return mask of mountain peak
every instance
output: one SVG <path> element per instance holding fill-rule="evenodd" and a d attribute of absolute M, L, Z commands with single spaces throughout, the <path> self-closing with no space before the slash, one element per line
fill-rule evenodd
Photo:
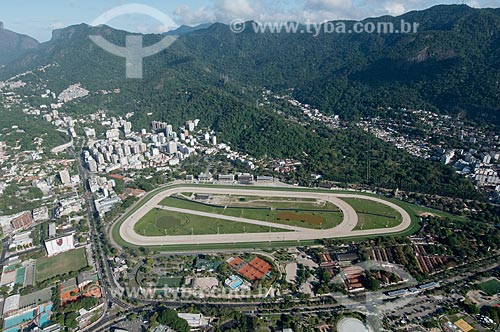
<path fill-rule="evenodd" d="M 0 66 L 16 59 L 25 53 L 30 50 L 36 49 L 39 45 L 38 41 L 28 36 L 21 34 L 19 34 L 4 28 L 3 22 L 0 22 Z"/>

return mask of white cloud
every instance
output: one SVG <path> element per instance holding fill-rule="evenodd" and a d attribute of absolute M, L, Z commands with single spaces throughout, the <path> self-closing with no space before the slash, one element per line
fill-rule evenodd
<path fill-rule="evenodd" d="M 391 2 L 389 2 L 385 4 L 384 8 L 390 16 L 391 15 L 396 16 L 405 13 L 405 7 L 403 3 Z"/>
<path fill-rule="evenodd" d="M 343 10 L 351 8 L 353 6 L 352 1 L 353 0 L 307 0 L 304 7 L 307 9 L 323 11 L 328 11 Z"/>
<path fill-rule="evenodd" d="M 318 21 L 351 18 L 352 14 L 355 10 L 352 0 L 306 0 L 306 1 L 302 10 L 304 16 L 308 19 L 314 21 Z"/>
<path fill-rule="evenodd" d="M 345 19 L 361 19 L 386 15 L 397 16 L 409 11 L 425 9 L 440 3 L 456 4 L 457 0 L 333 0 L 208 0 L 210 1 L 205 7 L 194 8 L 184 5 L 177 8 L 174 14 L 178 23 L 192 25 L 217 21 L 226 23 L 236 19 L 279 22 L 292 21 L 304 21 L 321 22 L 326 20 Z M 500 0 L 467 0 L 466 3 L 474 7 L 484 7 L 488 6 L 499 7 Z"/>
<path fill-rule="evenodd" d="M 472 7 L 480 7 L 479 1 L 475 0 L 470 0 L 472 1 L 467 1 L 467 4 Z"/>
<path fill-rule="evenodd" d="M 193 9 L 187 5 L 181 5 L 176 9 L 174 13 L 177 23 L 187 25 L 195 25 L 215 21 L 215 16 L 214 11 L 207 7 L 202 7 L 195 9 Z"/>
<path fill-rule="evenodd" d="M 261 3 L 257 0 L 258 1 L 240 0 L 216 0 L 215 5 L 215 11 L 216 19 L 224 21 L 228 20 L 239 19 L 248 19 L 248 20 L 257 18 L 261 12 Z"/>

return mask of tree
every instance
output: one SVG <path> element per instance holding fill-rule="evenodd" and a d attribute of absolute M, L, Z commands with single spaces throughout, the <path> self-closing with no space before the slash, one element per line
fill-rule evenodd
<path fill-rule="evenodd" d="M 159 311 L 158 316 L 158 323 L 171 327 L 173 329 L 178 332 L 188 332 L 190 331 L 190 327 L 186 320 L 179 318 L 177 313 L 175 310 L 169 309 L 163 309 Z"/>

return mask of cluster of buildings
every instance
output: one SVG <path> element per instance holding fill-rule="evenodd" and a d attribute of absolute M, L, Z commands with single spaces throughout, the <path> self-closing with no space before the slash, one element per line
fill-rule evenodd
<path fill-rule="evenodd" d="M 73 193 L 64 198 L 60 198 L 55 208 L 54 213 L 54 217 L 58 219 L 65 216 L 69 216 L 73 213 L 79 213 L 83 211 L 83 207 L 85 202 L 85 200 L 76 193 Z"/>
<path fill-rule="evenodd" d="M 415 156 L 448 165 L 453 166 L 457 172 L 469 178 L 481 190 L 492 193 L 492 196 L 498 198 L 500 194 L 500 179 L 498 175 L 500 168 L 500 135 L 493 131 L 489 132 L 476 126 L 468 125 L 459 119 L 444 115 L 440 115 L 433 112 L 420 110 L 410 110 L 403 108 L 397 110 L 389 108 L 380 112 L 391 113 L 395 116 L 365 118 L 358 122 L 358 126 L 371 133 L 377 137 Z M 450 146 L 451 142 L 458 142 L 458 146 Z"/>
<path fill-rule="evenodd" d="M 190 182 L 209 183 L 242 184 L 246 185 L 255 184 L 267 184 L 275 182 L 275 178 L 271 176 L 265 176 L 255 175 L 248 173 L 226 174 L 220 174 L 215 176 L 210 172 L 202 172 L 196 177 L 193 175 L 186 175 L 185 181 Z"/>
<path fill-rule="evenodd" d="M 70 176 L 66 171 L 74 164 L 75 160 L 66 159 L 48 158 L 47 157 L 41 158 L 44 154 L 43 151 L 25 151 L 12 154 L 10 154 L 8 160 L 6 159 L 2 165 L 0 162 L 0 195 L 4 188 L 13 183 L 28 183 L 42 191 L 44 197 L 49 197 L 53 195 L 55 189 L 65 189 L 59 188 L 57 180 L 63 180 L 63 185 L 70 187 L 75 184 L 78 184 L 80 180 L 77 176 Z M 72 188 L 66 188 L 68 192 Z"/>
<path fill-rule="evenodd" d="M 269 98 L 273 98 L 276 100 L 282 100 L 286 101 L 301 112 L 304 117 L 311 121 L 320 122 L 331 128 L 338 128 L 340 123 L 340 119 L 338 115 L 327 115 L 323 114 L 320 110 L 312 108 L 312 106 L 308 104 L 304 104 L 299 101 L 295 99 L 290 95 L 281 96 L 275 95 L 269 90 L 264 90 L 263 95 L 264 101 L 268 102 Z"/>
<path fill-rule="evenodd" d="M 471 149 L 467 152 L 462 149 L 451 149 L 444 152 L 441 158 L 442 163 L 446 164 L 450 164 L 455 168 L 458 173 L 463 175 L 470 179 L 477 187 L 483 191 L 492 193 L 493 198 L 500 202 L 500 179 L 499 175 L 500 165 L 500 152 L 480 152 L 475 149 Z M 439 148 L 437 153 L 441 152 Z"/>
<path fill-rule="evenodd" d="M 36 223 L 47 221 L 50 219 L 48 206 L 43 206 L 30 211 L 26 211 L 22 212 L 12 215 L 4 216 L 0 216 L 0 224 L 2 228 L 3 234 L 6 235 L 13 233 L 18 233 L 23 230 L 28 229 Z"/>
<path fill-rule="evenodd" d="M 82 87 L 80 83 L 75 84 L 70 86 L 59 94 L 58 99 L 61 102 L 66 103 L 75 99 L 80 98 L 87 96 L 90 92 L 84 88 Z M 50 91 L 47 92 L 50 93 Z"/>
<path fill-rule="evenodd" d="M 122 200 L 114 190 L 116 183 L 114 179 L 108 179 L 104 177 L 100 177 L 93 174 L 88 180 L 88 186 L 90 190 L 94 195 L 94 204 L 97 211 L 102 215 L 112 210 L 116 205 L 121 204 Z"/>
<path fill-rule="evenodd" d="M 84 255 L 91 260 L 85 230 L 76 228 L 84 213 L 84 201 L 79 195 L 80 177 L 75 174 L 75 160 L 59 158 L 55 156 L 73 146 L 73 139 L 77 139 L 78 125 L 85 123 L 82 119 L 76 120 L 66 115 L 62 110 L 66 102 L 89 95 L 88 91 L 77 84 L 69 87 L 58 96 L 52 91 L 45 89 L 39 97 L 47 101 L 36 105 L 30 104 L 24 97 L 15 91 L 2 91 L 4 105 L 8 110 L 18 106 L 24 114 L 33 116 L 33 121 L 42 120 L 51 123 L 57 131 L 68 135 L 68 142 L 47 152 L 44 137 L 36 137 L 30 147 L 2 142 L 0 146 L 0 194 L 5 194 L 5 188 L 16 187 L 16 193 L 8 192 L 20 203 L 1 213 L 8 214 L 9 210 L 18 211 L 24 203 L 30 206 L 29 210 L 0 217 L 5 243 L 0 283 L 7 291 L 7 296 L 0 299 L 0 312 L 3 319 L 2 329 L 9 332 L 26 331 L 57 332 L 61 330 L 60 326 L 51 322 L 53 306 L 52 289 L 46 286 L 41 278 L 39 263 L 54 260 L 77 251 L 80 259 L 85 263 Z M 11 90 L 24 86 L 19 77 L 0 85 Z M 17 126 L 13 126 L 8 133 L 5 129 L 2 134 L 24 134 Z M 64 269 L 60 266 L 49 266 L 55 269 Z M 96 271 L 90 271 L 94 280 Z M 38 198 L 33 198 L 33 191 Z M 42 194 L 39 199 L 39 190 Z"/>
<path fill-rule="evenodd" d="M 39 246 L 34 243 L 34 231 L 28 231 L 13 235 L 9 243 L 9 253 L 3 263 L 2 275 L 0 281 L 0 287 L 6 287 L 11 295 L 3 299 L 0 295 L 0 310 L 3 320 L 3 331 L 14 332 L 21 330 L 47 332 L 53 332 L 60 331 L 60 325 L 51 323 L 53 294 L 50 287 L 41 289 L 37 287 L 37 265 L 40 259 L 47 259 L 75 249 L 74 232 L 62 232 L 58 235 L 55 223 L 50 223 L 43 245 L 46 253 L 44 257 L 35 259 L 28 255 L 21 256 L 20 254 L 28 250 L 38 250 Z M 34 290 L 30 292 L 20 292 L 17 290 L 31 286 Z M 95 290 L 92 296 L 101 297 Z"/>
<path fill-rule="evenodd" d="M 450 261 L 450 257 L 445 255 L 437 255 L 428 253 L 426 247 L 435 245 L 436 244 L 425 239 L 418 238 L 416 237 L 411 237 L 412 245 L 407 252 L 411 252 L 412 259 L 413 259 L 417 262 L 418 272 L 430 275 L 440 272 L 447 268 Z M 405 258 L 401 254 L 401 246 L 397 247 L 387 247 L 383 248 L 379 247 L 373 247 L 368 252 L 368 256 L 372 261 L 384 263 L 388 263 L 400 265 L 404 265 Z"/>
<path fill-rule="evenodd" d="M 34 300 L 32 295 L 22 296 L 18 294 L 6 298 L 3 304 L 3 332 L 15 332 L 23 330 L 45 332 L 60 331 L 60 327 L 50 323 L 50 319 L 52 315 L 53 304 L 51 301 L 50 294 L 46 292 L 45 293 L 39 292 L 37 300 Z"/>
<path fill-rule="evenodd" d="M 131 123 L 123 119 L 110 118 L 112 119 L 102 119 L 101 125 L 111 127 L 105 132 L 106 139 L 95 140 L 95 131 L 87 128 L 85 132 L 89 140 L 84 155 L 88 168 L 92 172 L 108 173 L 118 169 L 136 169 L 153 168 L 160 170 L 179 165 L 181 161 L 200 152 L 210 154 L 218 152 L 217 137 L 207 132 L 195 131 L 199 124 L 199 120 L 187 121 L 185 125 L 174 131 L 173 126 L 165 122 L 153 121 L 152 125 L 153 133 L 143 129 L 139 132 L 133 132 Z"/>

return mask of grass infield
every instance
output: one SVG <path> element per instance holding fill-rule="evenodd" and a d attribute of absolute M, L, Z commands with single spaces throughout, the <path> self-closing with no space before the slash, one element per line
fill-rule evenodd
<path fill-rule="evenodd" d="M 275 223 L 312 229 L 327 229 L 335 227 L 341 223 L 343 217 L 338 207 L 331 203 L 327 202 L 320 206 L 316 204 L 314 200 L 310 202 L 298 202 L 295 200 L 286 201 L 286 198 L 277 198 L 276 202 L 267 202 L 261 198 L 251 197 L 245 196 L 245 201 L 250 203 L 253 198 L 256 203 L 242 206 L 236 203 L 230 206 L 222 207 L 171 197 L 166 198 L 160 203 L 161 205 L 190 210 L 224 215 Z"/>
<path fill-rule="evenodd" d="M 153 209 L 146 214 L 134 227 L 135 232 L 140 235 L 147 236 L 164 236 L 187 235 L 227 234 L 255 233 L 274 232 L 286 232 L 287 230 L 262 226 L 206 217 L 189 214 L 185 214 L 158 209 Z"/>
<path fill-rule="evenodd" d="M 347 203 L 354 208 L 358 215 L 358 223 L 354 230 L 370 230 L 396 227 L 401 224 L 403 220 L 401 214 L 389 206 L 373 201 L 355 198 L 341 198 Z"/>

